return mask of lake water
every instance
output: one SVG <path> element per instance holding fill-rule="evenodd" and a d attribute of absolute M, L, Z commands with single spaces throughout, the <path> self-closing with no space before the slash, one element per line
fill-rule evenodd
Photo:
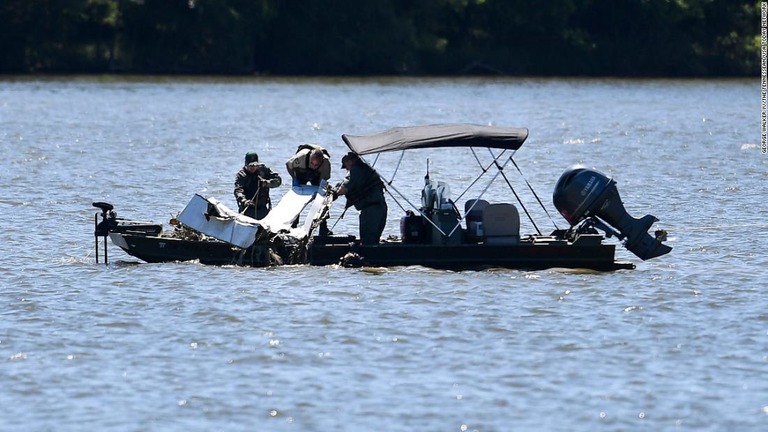
<path fill-rule="evenodd" d="M 768 429 L 768 263 L 767 160 L 760 148 L 759 80 L 422 79 L 347 79 L 5 78 L 0 79 L 0 248 L 0 430 L 55 431 L 253 431 L 558 431 L 633 430 L 760 431 Z M 568 226 L 550 204 L 553 186 L 566 167 L 579 162 L 614 177 L 628 212 L 638 217 L 651 212 L 669 233 L 670 254 L 644 263 L 619 246 L 617 258 L 637 263 L 636 270 L 601 273 L 568 270 L 451 272 L 412 267 L 373 272 L 356 269 L 296 266 L 266 269 L 205 266 L 193 263 L 141 264 L 111 245 L 109 265 L 95 264 L 92 201 L 110 201 L 120 216 L 166 223 L 198 192 L 233 207 L 232 182 L 246 152 L 254 151 L 287 179 L 283 164 L 299 143 L 314 142 L 326 146 L 334 158 L 333 182 L 343 178 L 336 162 L 346 150 L 340 134 L 367 134 L 398 126 L 451 122 L 530 128 L 530 137 L 514 159 L 555 220 L 536 220 L 543 230 Z M 429 154 L 431 178 L 448 182 L 456 194 L 477 170 L 466 154 L 442 151 Z M 401 168 L 396 181 L 403 192 L 418 194 L 426 168 L 423 159 Z M 334 231 L 356 233 L 356 215 L 349 211 Z M 391 202 L 387 233 L 396 233 L 402 210 Z M 395 162 L 381 158 L 376 168 L 392 168 Z M 528 191 L 524 181 L 513 180 L 523 196 Z"/>

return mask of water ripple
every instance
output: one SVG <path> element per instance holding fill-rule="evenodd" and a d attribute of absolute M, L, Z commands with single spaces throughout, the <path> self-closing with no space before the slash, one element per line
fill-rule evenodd
<path fill-rule="evenodd" d="M 4 126 L 0 156 L 8 167 L 1 173 L 3 218 L 0 303 L 0 347 L 4 360 L 0 373 L 4 427 L 28 430 L 74 430 L 84 424 L 103 430 L 251 430 L 373 430 L 383 428 L 425 430 L 640 430 L 754 430 L 762 425 L 767 389 L 763 383 L 766 293 L 760 289 L 768 261 L 761 248 L 768 240 L 764 201 L 767 159 L 759 153 L 749 109 L 756 90 L 752 81 L 468 79 L 388 80 L 169 79 L 131 78 L 111 80 L 76 79 L 0 81 L 0 94 L 14 93 L 0 109 Z M 625 206 L 635 217 L 650 212 L 660 219 L 657 226 L 668 230 L 672 254 L 643 263 L 617 244 L 617 257 L 637 264 L 636 270 L 607 273 L 579 270 L 448 272 L 416 267 L 368 270 L 301 266 L 261 269 L 205 266 L 198 263 L 143 264 L 112 247 L 109 265 L 95 264 L 92 201 L 115 203 L 119 215 L 165 223 L 198 191 L 233 205 L 232 181 L 246 151 L 257 151 L 269 166 L 280 167 L 299 142 L 319 142 L 336 157 L 346 151 L 339 134 L 372 132 L 403 124 L 454 122 L 530 127 L 531 136 L 515 160 L 545 203 L 561 171 L 576 162 L 597 168 L 616 179 Z M 470 177 L 468 166 L 456 172 L 457 154 L 432 152 L 431 174 L 442 180 Z M 425 168 L 422 161 L 401 165 L 401 191 L 418 195 Z M 386 230 L 397 233 L 400 210 L 393 205 Z M 355 216 L 339 220 L 336 231 L 356 231 Z M 549 225 L 549 218 L 533 205 L 529 211 Z M 377 167 L 388 168 L 396 162 L 383 157 Z"/>

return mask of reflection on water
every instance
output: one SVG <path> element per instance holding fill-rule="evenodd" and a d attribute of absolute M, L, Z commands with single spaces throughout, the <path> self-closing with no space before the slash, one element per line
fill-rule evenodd
<path fill-rule="evenodd" d="M 562 430 L 626 429 L 754 430 L 764 419 L 766 386 L 760 381 L 765 296 L 759 289 L 764 258 L 766 158 L 757 146 L 757 88 L 750 79 L 733 81 L 498 79 L 212 79 L 76 78 L 0 80 L 0 145 L 3 221 L 0 275 L 5 282 L 0 344 L 6 363 L 0 372 L 4 427 L 34 430 L 75 430 L 85 422 L 102 429 L 207 430 L 224 425 L 238 431 L 266 425 L 272 430 L 370 430 L 379 428 L 445 430 Z M 246 151 L 258 151 L 261 160 L 287 176 L 282 165 L 301 142 L 326 145 L 336 161 L 346 150 L 341 133 L 364 134 L 400 125 L 461 122 L 530 128 L 530 137 L 514 158 L 525 178 L 510 167 L 505 171 L 541 227 L 566 226 L 551 204 L 551 193 L 560 174 L 575 162 L 599 169 L 616 180 L 627 210 L 634 215 L 655 214 L 674 248 L 670 255 L 644 263 L 620 247 L 617 258 L 637 263 L 637 270 L 602 273 L 555 269 L 538 272 L 500 270 L 453 273 L 414 267 L 372 271 L 296 266 L 267 269 L 203 266 L 195 263 L 141 264 L 112 247 L 110 266 L 94 264 L 92 201 L 112 202 L 121 216 L 166 223 L 196 193 L 212 196 L 233 207 L 232 183 Z M 398 168 L 393 186 L 417 203 L 429 159 L 430 177 L 447 183 L 457 198 L 480 171 L 472 156 L 452 151 L 421 152 L 398 165 L 399 154 L 384 154 L 375 164 L 385 176 Z M 357 215 L 348 212 L 337 224 L 336 232 L 357 231 Z M 398 233 L 401 209 L 392 203 L 386 232 Z M 547 206 L 553 221 L 535 203 L 526 180 Z M 334 167 L 332 182 L 344 174 Z"/>

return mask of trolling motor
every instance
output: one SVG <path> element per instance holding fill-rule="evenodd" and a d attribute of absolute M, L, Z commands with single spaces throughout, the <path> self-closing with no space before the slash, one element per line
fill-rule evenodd
<path fill-rule="evenodd" d="M 654 238 L 647 232 L 658 219 L 650 214 L 639 219 L 633 218 L 624 208 L 616 186 L 616 182 L 599 171 L 588 169 L 580 165 L 575 165 L 566 170 L 559 179 L 555 187 L 553 195 L 554 206 L 573 227 L 583 221 L 587 224 L 606 232 L 607 236 L 615 235 L 619 240 L 626 240 L 624 244 L 627 249 L 643 260 L 647 260 L 669 253 L 672 248 L 662 243 L 665 238 L 663 231 L 657 231 Z"/>
<path fill-rule="evenodd" d="M 98 222 L 99 213 L 96 213 L 94 217 L 94 224 L 95 228 L 94 233 L 95 239 L 96 263 L 99 263 L 99 237 L 103 237 L 104 257 L 104 263 L 108 265 L 107 239 L 109 232 L 117 226 L 117 220 L 113 205 L 105 202 L 93 202 L 92 205 L 102 211 L 101 214 L 102 221 Z"/>
<path fill-rule="evenodd" d="M 104 237 L 104 262 L 108 265 L 107 238 L 110 233 L 119 233 L 137 236 L 153 236 L 160 235 L 163 229 L 162 225 L 150 222 L 127 220 L 123 218 L 118 218 L 113 206 L 105 202 L 93 202 L 92 206 L 101 209 L 101 214 L 96 213 L 94 217 L 95 230 L 94 231 L 96 251 L 96 262 L 99 262 L 98 250 L 99 248 L 99 237 Z M 98 221 L 100 215 L 102 221 Z"/>

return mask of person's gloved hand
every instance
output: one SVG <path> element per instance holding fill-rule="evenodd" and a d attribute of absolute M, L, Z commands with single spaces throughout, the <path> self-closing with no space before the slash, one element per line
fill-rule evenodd
<path fill-rule="evenodd" d="M 246 200 L 243 204 L 243 205 L 245 208 L 252 207 L 254 205 L 252 201 L 250 200 Z"/>

